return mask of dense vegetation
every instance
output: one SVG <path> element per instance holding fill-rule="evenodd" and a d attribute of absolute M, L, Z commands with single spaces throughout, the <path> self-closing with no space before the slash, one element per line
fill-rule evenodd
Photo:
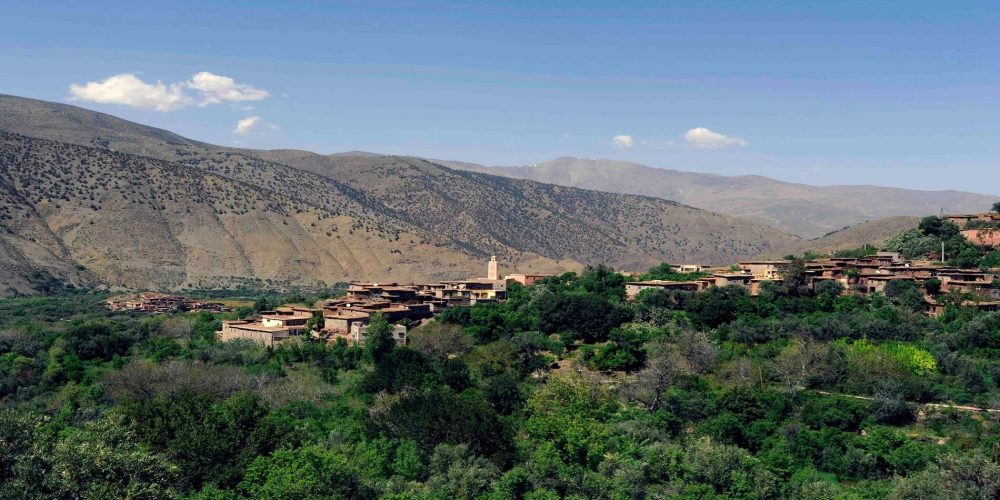
<path fill-rule="evenodd" d="M 940 259 L 942 247 L 947 264 L 962 268 L 982 268 L 986 269 L 1000 267 L 1000 250 L 992 250 L 972 244 L 960 232 L 962 228 L 952 222 L 932 216 L 922 219 L 918 227 L 899 234 L 883 243 L 886 249 L 900 252 L 905 258 L 927 258 Z M 993 224 L 974 221 L 967 226 L 968 229 L 987 229 Z"/>
<path fill-rule="evenodd" d="M 545 280 L 531 287 L 512 286 L 507 303 L 448 309 L 436 321 L 412 331 L 408 347 L 395 347 L 383 322 L 375 321 L 365 349 L 305 342 L 268 350 L 250 344 L 214 342 L 219 317 L 207 313 L 149 316 L 107 313 L 98 296 L 84 294 L 0 300 L 0 497 L 389 498 L 897 498 L 995 498 L 1000 492 L 998 417 L 983 410 L 939 408 L 926 403 L 952 402 L 982 408 L 1000 408 L 1000 313 L 975 313 L 955 306 L 936 320 L 915 311 L 912 289 L 903 284 L 869 298 L 842 296 L 839 286 L 827 283 L 814 292 L 792 278 L 753 301 L 742 288 L 726 287 L 699 293 L 644 291 L 634 303 L 624 301 L 624 277 L 601 266 Z M 276 298 L 256 302 L 262 309 Z"/>

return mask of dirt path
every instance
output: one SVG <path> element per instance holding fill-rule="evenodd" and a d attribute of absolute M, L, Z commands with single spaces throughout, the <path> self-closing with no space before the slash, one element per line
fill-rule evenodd
<path fill-rule="evenodd" d="M 907 404 L 912 404 L 919 407 L 941 409 L 951 409 L 963 411 L 969 411 L 984 412 L 992 414 L 1000 414 L 1000 409 L 990 409 L 971 406 L 958 405 L 938 403 L 917 403 L 908 401 Z M 871 397 L 830 392 L 819 390 L 810 390 L 810 392 L 826 395 L 844 397 L 854 399 L 870 401 L 875 399 Z"/>

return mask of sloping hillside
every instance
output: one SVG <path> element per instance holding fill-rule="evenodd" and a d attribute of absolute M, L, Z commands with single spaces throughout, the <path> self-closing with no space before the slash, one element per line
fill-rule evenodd
<path fill-rule="evenodd" d="M 70 267 L 83 266 L 103 283 L 131 288 L 200 286 L 231 286 L 248 282 L 311 284 L 370 276 L 403 279 L 461 276 L 479 264 L 478 256 L 442 249 L 424 241 L 422 230 L 380 215 L 341 193 L 331 192 L 318 204 L 307 203 L 275 191 L 175 163 L 0 132 L 0 187 L 8 196 L 1 207 L 7 247 L 42 238 L 39 248 L 21 250 L 23 267 L 33 265 L 49 269 L 54 275 L 67 276 Z"/>
<path fill-rule="evenodd" d="M 304 284 L 352 279 L 426 280 L 482 274 L 482 261 L 495 253 L 507 267 L 523 271 L 551 271 L 576 268 L 583 263 L 608 263 L 620 268 L 639 269 L 664 261 L 728 262 L 782 248 L 799 239 L 771 228 L 651 197 L 605 193 L 456 170 L 421 159 L 372 155 L 321 155 L 299 151 L 251 151 L 213 146 L 73 106 L 0 96 L 0 130 L 6 130 L 0 148 L 5 210 L 24 205 L 24 212 L 5 220 L 9 235 L 0 251 L 20 255 L 2 283 L 20 289 L 13 276 L 35 267 L 45 267 L 62 278 L 80 274 L 102 282 L 134 288 L 234 285 L 247 281 Z M 49 254 L 24 250 L 36 233 L 47 236 Z"/>
<path fill-rule="evenodd" d="M 919 223 L 920 217 L 898 216 L 870 221 L 845 228 L 815 239 L 796 242 L 781 251 L 768 254 L 769 257 L 779 257 L 790 254 L 800 255 L 806 252 L 830 253 L 840 250 L 847 250 L 860 248 L 866 245 L 875 247 L 879 247 L 884 241 L 908 229 L 915 228 Z"/>
<path fill-rule="evenodd" d="M 942 209 L 948 212 L 974 212 L 987 209 L 999 197 L 995 196 L 953 191 L 924 191 L 868 186 L 838 186 L 820 187 L 784 182 L 760 176 L 724 176 L 649 167 L 637 164 L 607 160 L 590 160 L 571 158 L 560 159 L 532 166 L 512 167 L 485 167 L 459 162 L 445 162 L 452 167 L 568 186 L 658 197 L 721 213 L 748 218 L 808 238 L 814 238 L 847 226 L 890 216 L 923 216 L 937 213 Z"/>
<path fill-rule="evenodd" d="M 461 241 L 474 247 L 491 244 L 494 240 L 510 247 L 533 250 L 543 255 L 561 258 L 570 256 L 584 262 L 605 262 L 629 269 L 648 267 L 660 261 L 700 260 L 710 262 L 729 262 L 754 253 L 757 248 L 778 248 L 798 239 L 768 227 L 658 199 L 570 188 L 451 169 L 423 159 L 404 157 L 360 157 L 310 155 L 299 152 L 276 151 L 253 153 L 270 160 L 291 165 L 329 177 L 337 178 L 377 200 L 408 221 L 436 232 L 461 236 Z"/>

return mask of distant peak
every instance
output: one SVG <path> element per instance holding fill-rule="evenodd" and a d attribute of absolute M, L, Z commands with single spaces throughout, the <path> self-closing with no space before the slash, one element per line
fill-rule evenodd
<path fill-rule="evenodd" d="M 378 157 L 387 156 L 386 154 L 380 153 L 370 152 L 358 150 L 352 150 L 350 151 L 334 153 L 327 155 L 330 157 L 347 157 L 351 156 L 356 157 Z"/>

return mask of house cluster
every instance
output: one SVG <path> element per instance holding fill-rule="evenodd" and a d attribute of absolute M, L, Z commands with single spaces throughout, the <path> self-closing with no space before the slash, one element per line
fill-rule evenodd
<path fill-rule="evenodd" d="M 501 278 L 495 255 L 488 261 L 486 277 L 424 284 L 374 283 L 356 282 L 349 285 L 345 296 L 325 301 L 313 307 L 287 306 L 264 312 L 251 319 L 224 321 L 216 336 L 223 341 L 244 339 L 272 348 L 289 339 L 298 338 L 307 333 L 314 338 L 331 342 L 341 339 L 356 345 L 364 345 L 372 318 L 379 314 L 392 325 L 394 340 L 401 345 L 407 344 L 407 329 L 418 325 L 446 308 L 506 300 L 508 284 L 532 285 L 550 274 L 510 274 Z M 842 283 L 846 294 L 868 295 L 884 291 L 892 281 L 912 281 L 924 291 L 928 314 L 939 315 L 946 307 L 937 300 L 940 295 L 959 292 L 965 305 L 987 310 L 1000 310 L 1000 290 L 996 287 L 1000 274 L 971 269 L 959 269 L 927 261 L 904 260 L 898 253 L 880 252 L 870 257 L 817 259 L 804 262 L 806 282 L 813 287 L 824 280 Z M 747 289 L 751 297 L 757 297 L 766 283 L 782 282 L 783 272 L 791 262 L 784 260 L 753 260 L 726 269 L 690 264 L 674 267 L 678 273 L 701 273 L 703 277 L 687 281 L 627 281 L 625 294 L 631 300 L 644 290 L 659 289 L 698 292 L 713 287 L 738 286 Z M 219 305 L 199 303 L 178 297 L 140 295 L 144 305 L 113 306 L 150 310 L 192 310 L 198 307 L 209 308 Z M 1000 222 L 999 214 L 952 215 L 945 218 L 964 228 L 973 220 L 992 224 L 977 224 L 989 237 L 993 237 L 992 222 Z M 940 288 L 926 286 L 931 279 L 939 280 Z M 634 279 L 639 273 L 622 273 Z M 982 242 L 988 236 L 976 233 Z"/>
<path fill-rule="evenodd" d="M 151 292 L 144 292 L 136 294 L 108 298 L 105 303 L 110 310 L 118 312 L 129 311 L 155 313 L 166 313 L 192 311 L 226 312 L 232 310 L 221 303 L 200 301 L 193 299 L 174 295 L 170 295 Z"/>
<path fill-rule="evenodd" d="M 307 323 L 312 318 L 314 325 L 322 324 L 321 328 L 310 329 L 310 336 L 330 342 L 343 339 L 352 344 L 363 345 L 373 316 L 380 315 L 393 325 L 393 336 L 397 344 L 405 345 L 407 341 L 407 330 L 421 323 L 446 308 L 456 306 L 468 306 L 505 300 L 509 283 L 531 284 L 546 275 L 511 274 L 500 279 L 496 256 L 489 260 L 486 277 L 424 284 L 374 283 L 350 283 L 345 296 L 325 301 L 315 308 L 287 306 L 263 313 L 251 320 L 223 321 L 221 330 L 217 332 L 217 338 L 223 341 L 241 339 L 255 341 L 267 347 L 273 347 L 285 340 L 298 337 L 305 333 Z"/>
<path fill-rule="evenodd" d="M 985 272 L 977 269 L 960 269 L 928 261 L 903 260 L 897 252 L 880 252 L 873 256 L 857 258 L 830 258 L 805 261 L 805 273 L 809 286 L 815 287 L 817 283 L 824 281 L 836 281 L 844 286 L 845 294 L 869 295 L 878 292 L 884 292 L 888 284 L 894 281 L 912 281 L 921 289 L 926 290 L 925 282 L 934 278 L 940 282 L 940 291 L 932 295 L 926 292 L 925 299 L 928 314 L 939 315 L 946 307 L 936 299 L 942 294 L 956 292 L 965 298 L 964 305 L 985 310 L 1000 310 L 1000 290 L 995 285 L 1000 273 Z M 627 298 L 633 299 L 644 290 L 654 288 L 670 290 L 701 291 L 710 287 L 734 285 L 746 288 L 752 297 L 759 295 L 762 285 L 767 282 L 782 282 L 782 270 L 791 262 L 784 260 L 759 260 L 739 263 L 739 271 L 716 269 L 699 266 L 683 266 L 677 269 L 695 269 L 708 275 L 704 278 L 688 281 L 635 281 L 626 283 Z"/>

